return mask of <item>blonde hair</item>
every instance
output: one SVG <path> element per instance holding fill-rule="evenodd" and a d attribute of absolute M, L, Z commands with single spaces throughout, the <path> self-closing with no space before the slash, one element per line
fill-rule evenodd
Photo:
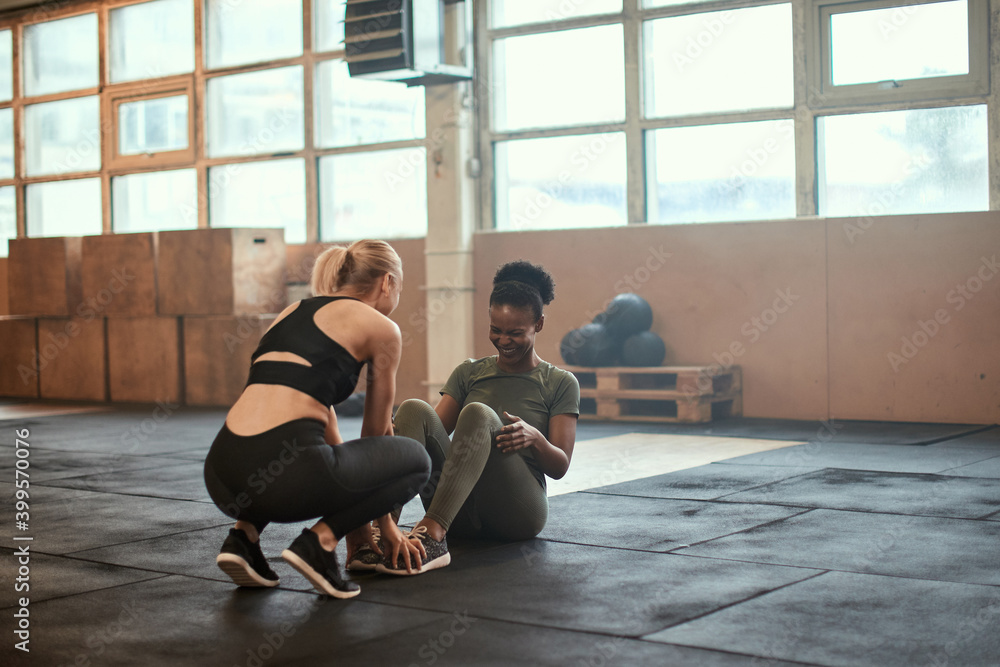
<path fill-rule="evenodd" d="M 347 246 L 337 245 L 326 249 L 317 259 L 313 268 L 311 280 L 311 289 L 314 296 L 328 296 L 346 287 L 350 287 L 364 294 L 373 289 L 385 274 L 389 274 L 398 284 L 402 285 L 402 263 L 397 253 L 388 243 L 378 240 L 359 240 Z"/>

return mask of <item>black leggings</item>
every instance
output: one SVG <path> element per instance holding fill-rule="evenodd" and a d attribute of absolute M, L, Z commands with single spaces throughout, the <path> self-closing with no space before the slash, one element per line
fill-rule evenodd
<path fill-rule="evenodd" d="M 324 423 L 313 419 L 296 419 L 252 437 L 233 434 L 225 424 L 212 445 L 205 462 L 204 473 L 206 486 L 212 500 L 227 516 L 252 523 L 260 532 L 269 522 L 288 523 L 321 518 L 339 539 L 354 529 L 407 503 L 427 483 L 432 465 L 423 446 L 410 438 L 391 436 L 361 438 L 331 447 L 324 439 Z"/>

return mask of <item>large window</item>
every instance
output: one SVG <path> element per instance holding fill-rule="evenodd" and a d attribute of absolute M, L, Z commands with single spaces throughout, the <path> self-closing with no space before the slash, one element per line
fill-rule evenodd
<path fill-rule="evenodd" d="M 484 226 L 501 230 L 571 228 L 603 225 L 771 220 L 819 215 L 833 216 L 983 210 L 989 208 L 990 155 L 989 150 L 988 3 L 971 0 L 692 0 L 591 0 L 569 3 L 496 0 L 477 13 L 488 82 L 479 82 L 480 142 L 485 170 L 482 188 Z M 615 137 L 600 156 L 584 157 L 578 150 L 596 137 Z"/>
<path fill-rule="evenodd" d="M 0 256 L 6 256 L 7 240 L 16 236 L 79 235 L 238 226 L 283 228 L 288 244 L 376 235 L 387 237 L 423 237 L 427 226 L 427 150 L 424 88 L 350 78 L 343 60 L 345 0 L 309 0 L 310 12 L 301 0 L 109 0 L 76 8 L 70 3 L 0 17 Z"/>

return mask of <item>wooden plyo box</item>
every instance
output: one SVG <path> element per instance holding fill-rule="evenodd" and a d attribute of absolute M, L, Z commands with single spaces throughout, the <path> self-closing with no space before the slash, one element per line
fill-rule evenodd
<path fill-rule="evenodd" d="M 181 377 L 179 319 L 175 317 L 123 318 L 112 317 L 107 319 L 107 331 L 109 390 L 110 400 L 117 402 L 160 402 L 170 403 L 181 402 Z"/>
<path fill-rule="evenodd" d="M 261 337 L 274 320 L 274 316 L 247 315 L 241 316 L 183 317 L 185 388 L 185 403 L 189 405 L 218 406 L 231 406 L 241 394 L 247 379 L 251 356 Z"/>
<path fill-rule="evenodd" d="M 0 339 L 3 343 L 0 347 L 0 396 L 34 398 L 39 397 L 39 384 L 37 334 L 37 319 L 29 317 L 6 316 L 0 318 Z"/>
<path fill-rule="evenodd" d="M 12 238 L 9 242 L 8 275 L 10 312 L 14 315 L 68 317 L 76 314 L 82 297 L 81 262 L 82 237 Z"/>
<path fill-rule="evenodd" d="M 104 401 L 107 397 L 105 319 L 89 318 L 38 318 L 40 393 L 41 398 Z"/>
<path fill-rule="evenodd" d="M 283 310 L 287 301 L 285 284 L 286 252 L 283 229 L 221 228 L 160 232 L 157 266 L 158 315 L 236 315 L 273 313 Z"/>
<path fill-rule="evenodd" d="M 82 281 L 82 298 L 81 315 L 96 313 L 103 316 L 112 315 L 139 317 L 156 315 L 156 285 L 155 266 L 157 233 L 128 233 L 83 237 L 81 265 Z"/>

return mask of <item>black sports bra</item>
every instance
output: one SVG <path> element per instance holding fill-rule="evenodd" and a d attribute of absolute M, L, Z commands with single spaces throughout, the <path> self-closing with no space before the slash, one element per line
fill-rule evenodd
<path fill-rule="evenodd" d="M 334 301 L 351 297 L 315 297 L 302 300 L 296 309 L 266 332 L 252 356 L 247 386 L 254 384 L 268 384 L 288 386 L 308 394 L 325 405 L 334 405 L 346 399 L 355 390 L 363 363 L 358 361 L 342 346 L 323 332 L 314 322 L 314 315 L 322 307 Z M 262 355 L 270 352 L 289 352 L 300 356 L 313 365 L 309 366 L 294 362 L 267 360 L 255 361 Z"/>

